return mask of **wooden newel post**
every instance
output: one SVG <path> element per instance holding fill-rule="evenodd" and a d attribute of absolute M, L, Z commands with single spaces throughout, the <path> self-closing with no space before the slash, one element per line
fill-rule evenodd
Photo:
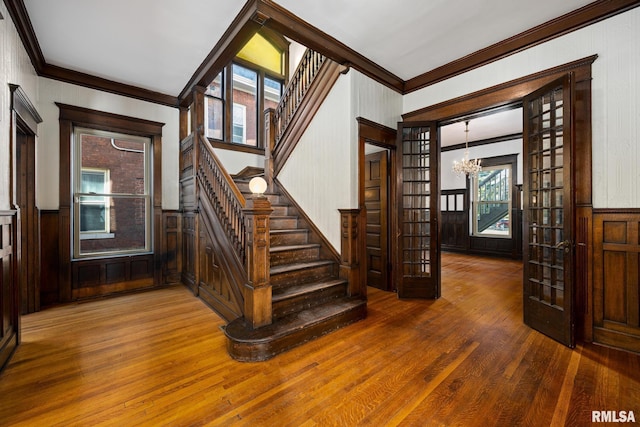
<path fill-rule="evenodd" d="M 362 281 L 360 251 L 359 252 L 360 242 L 359 221 L 360 209 L 340 209 L 341 221 L 340 219 L 341 229 L 341 248 L 340 271 L 340 278 L 348 280 L 349 285 L 348 290 L 350 296 L 366 296 L 366 291 L 361 282 Z"/>
<path fill-rule="evenodd" d="M 269 217 L 273 210 L 268 199 L 263 196 L 255 196 L 247 199 L 246 206 L 243 210 L 246 222 L 247 242 L 247 254 L 246 258 L 248 275 L 248 282 L 245 286 L 244 305 L 244 313 L 246 321 L 255 329 L 272 323 L 272 288 L 270 282 L 270 258 Z"/>
<path fill-rule="evenodd" d="M 273 192 L 274 167 L 273 152 L 275 148 L 275 130 L 274 119 L 275 111 L 273 108 L 265 109 L 264 115 L 264 138 L 265 156 L 264 177 L 267 184 L 267 191 Z"/>

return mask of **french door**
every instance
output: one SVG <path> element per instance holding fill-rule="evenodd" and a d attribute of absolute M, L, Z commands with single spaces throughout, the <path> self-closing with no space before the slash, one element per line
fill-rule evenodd
<path fill-rule="evenodd" d="M 524 169 L 524 219 L 523 234 L 524 276 L 523 280 L 524 322 L 531 327 L 570 347 L 574 347 L 573 285 L 574 275 L 573 261 L 574 245 L 574 229 L 573 225 L 574 199 L 572 190 L 573 180 L 571 157 L 572 152 L 573 104 L 573 82 L 571 76 L 567 75 L 545 86 L 525 97 L 523 101 L 524 118 L 523 137 Z"/>
<path fill-rule="evenodd" d="M 397 145 L 397 198 L 398 220 L 397 241 L 396 284 L 399 298 L 439 298 L 441 293 L 440 280 L 439 221 L 439 177 L 438 173 L 439 153 L 436 122 L 406 122 L 400 124 Z"/>

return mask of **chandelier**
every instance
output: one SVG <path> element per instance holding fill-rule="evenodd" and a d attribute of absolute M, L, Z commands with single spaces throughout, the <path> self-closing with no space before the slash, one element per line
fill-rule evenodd
<path fill-rule="evenodd" d="M 453 167 L 453 171 L 459 176 L 464 174 L 470 176 L 477 177 L 478 172 L 482 169 L 481 164 L 481 159 L 469 160 L 468 137 L 468 133 L 469 131 L 468 127 L 469 123 L 468 119 L 465 123 L 466 127 L 465 132 L 465 146 L 464 157 L 461 162 L 454 161 Z"/>

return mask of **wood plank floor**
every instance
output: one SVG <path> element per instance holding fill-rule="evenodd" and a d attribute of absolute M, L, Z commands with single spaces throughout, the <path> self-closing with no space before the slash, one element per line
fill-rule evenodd
<path fill-rule="evenodd" d="M 521 262 L 446 254 L 443 258 L 443 297 L 436 301 L 399 301 L 395 294 L 369 289 L 369 318 L 263 363 L 239 363 L 227 357 L 221 320 L 183 286 L 54 308 L 22 317 L 23 342 L 0 378 L 0 425 L 75 426 L 117 425 L 226 426 L 349 426 L 353 425 L 462 426 L 574 426 L 591 425 L 591 410 L 631 411 L 640 419 L 640 356 L 592 345 L 580 345 L 573 351 L 522 325 Z"/>

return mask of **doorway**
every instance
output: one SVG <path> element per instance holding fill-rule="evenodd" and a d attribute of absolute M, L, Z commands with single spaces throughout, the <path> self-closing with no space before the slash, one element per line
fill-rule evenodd
<path fill-rule="evenodd" d="M 589 254 L 592 249 L 589 226 L 592 221 L 591 182 L 591 125 L 590 116 L 591 94 L 591 66 L 596 57 L 592 56 L 474 93 L 403 115 L 403 123 L 440 123 L 477 112 L 486 111 L 524 101 L 526 113 L 524 123 L 529 123 L 532 137 L 527 143 L 539 148 L 529 150 L 527 158 L 523 160 L 525 175 L 529 177 L 531 186 L 523 189 L 523 210 L 525 218 L 523 242 L 526 249 L 531 249 L 532 259 L 527 252 L 524 256 L 529 266 L 523 275 L 524 299 L 530 299 L 530 314 L 528 324 L 546 334 L 561 331 L 557 326 L 544 327 L 545 317 L 543 305 L 563 303 L 559 310 L 569 317 L 554 316 L 555 321 L 562 322 L 562 332 L 553 338 L 572 346 L 573 337 L 590 339 L 593 321 L 587 302 L 588 295 L 593 286 L 589 272 Z M 555 184 L 545 179 L 552 173 L 578 177 L 572 182 L 564 180 L 555 193 L 556 198 L 563 192 L 562 203 L 558 197 L 551 205 L 544 201 L 546 196 L 552 196 Z M 541 179 L 542 187 L 535 187 L 527 169 Z M 571 89 L 558 82 L 570 73 Z M 552 208 L 557 216 L 564 215 L 562 223 L 553 224 Z M 560 252 L 566 253 L 568 248 L 569 256 L 562 261 Z M 550 127 L 547 113 L 555 115 Z M 533 236 L 542 236 L 543 241 L 532 241 Z M 558 232 L 566 226 L 570 227 L 569 231 Z M 575 115 L 571 121 L 568 111 Z M 543 106 L 536 113 L 537 104 Z M 541 87 L 543 92 L 535 93 Z"/>
<path fill-rule="evenodd" d="M 366 208 L 366 250 L 367 284 L 382 290 L 388 291 L 392 290 L 390 276 L 391 264 L 389 258 L 389 247 L 390 239 L 389 220 L 390 214 L 389 210 L 390 166 L 390 154 L 388 149 L 370 144 L 365 144 L 364 176 L 364 204 Z"/>

